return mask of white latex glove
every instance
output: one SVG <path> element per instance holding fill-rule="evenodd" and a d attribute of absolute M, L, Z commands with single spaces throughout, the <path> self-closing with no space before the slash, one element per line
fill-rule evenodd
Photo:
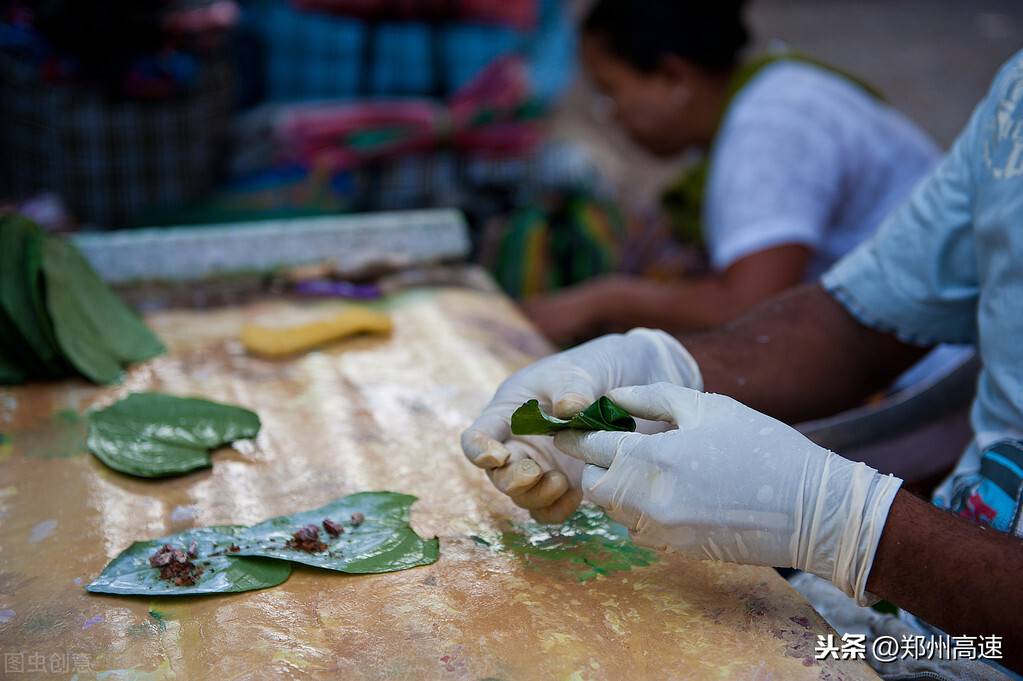
<path fill-rule="evenodd" d="M 865 605 L 877 600 L 865 592 L 865 586 L 890 507 L 902 481 L 841 457 L 812 443 L 797 431 L 730 398 L 666 384 L 613 389 L 608 396 L 635 416 L 674 422 L 679 428 L 654 435 L 608 432 L 559 432 L 554 441 L 561 450 L 586 462 L 582 483 L 585 498 L 605 508 L 610 516 L 627 527 L 637 543 L 658 548 L 672 548 L 694 558 L 800 569 L 824 577 Z"/>
<path fill-rule="evenodd" d="M 566 351 L 545 358 L 515 373 L 502 384 L 491 401 L 472 425 L 461 436 L 463 452 L 474 464 L 486 470 L 495 486 L 521 507 L 530 509 L 534 518 L 542 522 L 561 522 L 574 511 L 582 497 L 580 486 L 582 467 L 580 462 L 559 452 L 549 436 L 512 437 L 510 430 L 510 418 L 514 410 L 530 399 L 537 399 L 543 408 L 558 417 L 570 417 L 616 387 L 665 381 L 702 389 L 702 378 L 695 360 L 675 338 L 664 332 L 646 329 L 635 329 L 625 334 L 607 335 Z"/>

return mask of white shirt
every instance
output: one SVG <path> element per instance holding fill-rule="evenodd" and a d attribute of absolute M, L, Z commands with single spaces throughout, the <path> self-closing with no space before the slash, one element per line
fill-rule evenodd
<path fill-rule="evenodd" d="M 713 149 L 704 210 L 705 239 L 713 267 L 720 272 L 749 254 L 785 244 L 802 244 L 815 251 L 806 278 L 812 280 L 873 233 L 886 215 L 904 200 L 941 154 L 934 142 L 908 118 L 843 77 L 810 64 L 788 61 L 765 66 L 736 96 L 726 114 Z"/>

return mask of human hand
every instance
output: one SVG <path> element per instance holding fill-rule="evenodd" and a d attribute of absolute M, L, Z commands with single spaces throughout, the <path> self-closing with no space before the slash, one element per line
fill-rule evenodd
<path fill-rule="evenodd" d="M 549 437 L 512 437 L 510 430 L 511 413 L 527 400 L 538 399 L 545 410 L 559 417 L 570 417 L 615 387 L 664 381 L 700 388 L 703 381 L 695 361 L 678 341 L 664 332 L 636 328 L 628 333 L 604 336 L 567 351 L 547 357 L 515 373 L 502 384 L 489 404 L 461 437 L 463 451 L 473 464 L 486 470 L 496 487 L 542 522 L 561 522 L 574 511 L 581 497 L 580 485 L 582 464 L 557 450 Z"/>
<path fill-rule="evenodd" d="M 662 383 L 611 390 L 608 397 L 637 417 L 675 422 L 677 429 L 653 435 L 612 432 L 560 432 L 554 440 L 560 450 L 587 463 L 581 482 L 585 498 L 605 508 L 611 517 L 625 525 L 637 543 L 658 548 L 672 548 L 694 558 L 801 569 L 822 576 L 864 604 L 870 601 L 864 589 L 887 515 L 901 481 L 819 447 L 792 428 L 727 397 Z"/>

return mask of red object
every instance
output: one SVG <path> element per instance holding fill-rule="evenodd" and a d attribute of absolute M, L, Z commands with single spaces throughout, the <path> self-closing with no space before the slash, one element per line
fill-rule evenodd
<path fill-rule="evenodd" d="M 495 62 L 452 97 L 447 105 L 425 100 L 376 101 L 346 103 L 296 105 L 283 110 L 275 126 L 276 142 L 290 160 L 333 171 L 349 169 L 368 161 L 422 151 L 449 143 L 460 149 L 499 155 L 521 154 L 531 149 L 541 135 L 534 124 L 517 118 L 529 95 L 529 84 L 523 64 L 518 58 L 504 58 Z"/>
<path fill-rule="evenodd" d="M 997 511 L 985 503 L 979 493 L 975 490 L 969 497 L 958 515 L 982 524 L 988 525 L 997 517 Z"/>

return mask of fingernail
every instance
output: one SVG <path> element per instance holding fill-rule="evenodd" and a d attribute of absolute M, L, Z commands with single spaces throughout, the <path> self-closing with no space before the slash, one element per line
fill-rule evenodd
<path fill-rule="evenodd" d="M 529 459 L 522 459 L 509 464 L 508 472 L 507 483 L 504 492 L 510 496 L 515 496 L 532 487 L 542 475 L 542 469 L 533 461 Z"/>
<path fill-rule="evenodd" d="M 542 474 L 542 470 L 538 464 L 531 459 L 522 459 L 514 463 L 516 473 L 525 476 L 534 476 Z"/>
<path fill-rule="evenodd" d="M 572 416 L 578 413 L 588 406 L 591 401 L 579 394 L 569 394 L 561 397 L 553 406 L 554 415 L 560 418 Z"/>
<path fill-rule="evenodd" d="M 477 459 L 477 465 L 486 468 L 496 468 L 504 465 L 507 461 L 510 455 L 507 449 L 499 443 L 495 442 L 491 442 Z"/>

